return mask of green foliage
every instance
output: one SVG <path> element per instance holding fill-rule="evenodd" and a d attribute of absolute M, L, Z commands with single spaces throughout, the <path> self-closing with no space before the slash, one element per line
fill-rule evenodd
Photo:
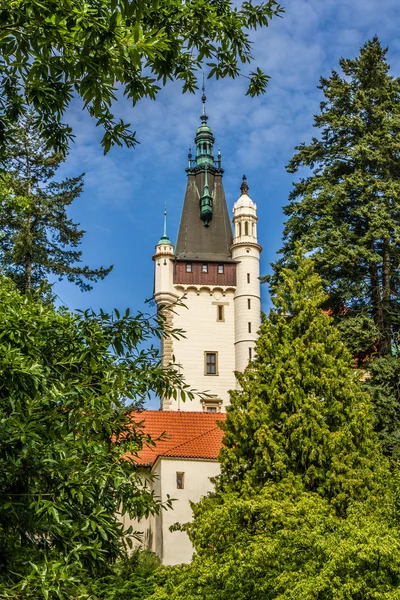
<path fill-rule="evenodd" d="M 89 587 L 91 596 L 99 600 L 141 600 L 150 597 L 153 593 L 155 589 L 160 561 L 153 553 L 145 550 L 135 550 L 130 556 L 126 556 L 119 560 L 112 569 L 112 573 L 106 577 L 95 580 Z"/>
<path fill-rule="evenodd" d="M 241 74 L 242 65 L 249 64 L 252 60 L 248 30 L 267 26 L 272 17 L 283 12 L 276 0 L 268 0 L 255 5 L 245 0 L 238 8 L 229 0 L 192 0 L 186 3 L 179 0 L 90 0 L 84 3 L 79 0 L 0 0 L 0 143 L 5 145 L 12 135 L 12 128 L 27 105 L 33 107 L 38 114 L 38 124 L 49 143 L 57 150 L 65 151 L 72 134 L 70 127 L 61 121 L 74 95 L 79 95 L 89 113 L 104 130 L 102 144 L 106 153 L 113 144 L 133 146 L 136 142 L 135 133 L 129 130 L 130 125 L 114 117 L 112 110 L 119 89 L 135 104 L 143 97 L 155 98 L 160 88 L 169 80 L 181 80 L 183 92 L 196 90 L 197 72 L 207 65 L 211 76 L 234 78 Z M 265 92 L 267 77 L 258 69 L 248 75 L 250 96 Z"/>
<path fill-rule="evenodd" d="M 128 310 L 122 315 L 116 310 L 114 315 L 93 312 L 73 313 L 42 304 L 38 299 L 20 295 L 11 282 L 3 278 L 0 282 L 0 591 L 2 598 L 68 600 L 85 597 L 85 582 L 109 575 L 114 562 L 125 553 L 136 532 L 123 528 L 119 515 L 126 513 L 133 518 L 158 513 L 171 503 L 162 504 L 145 484 L 132 460 L 144 445 L 154 443 L 130 417 L 131 408 L 139 409 L 148 393 L 169 396 L 176 388 L 185 389 L 180 377 L 172 368 L 163 370 L 158 352 L 152 347 L 142 351 L 139 344 L 155 335 L 179 334 L 162 328 L 165 324 L 162 316 L 153 322 L 143 315 L 131 316 Z"/>
<path fill-rule="evenodd" d="M 216 481 L 216 491 L 193 506 L 194 521 L 180 527 L 188 533 L 196 551 L 191 564 L 164 570 L 154 600 L 353 600 L 400 600 L 399 525 L 398 481 L 391 480 L 372 426 L 372 410 L 368 395 L 361 390 L 358 376 L 351 367 L 352 358 L 330 318 L 320 310 L 325 299 L 320 278 L 313 270 L 313 261 L 297 251 L 294 257 L 295 269 L 283 268 L 280 281 L 274 288 L 273 309 L 262 324 L 254 361 L 239 378 L 242 389 L 231 393 L 231 402 L 224 427 L 224 446 L 220 455 L 221 475 Z"/>
<path fill-rule="evenodd" d="M 90 290 L 92 286 L 88 283 L 105 277 L 113 267 L 94 269 L 79 264 L 83 253 L 77 249 L 85 232 L 67 216 L 66 210 L 81 193 L 83 186 L 83 175 L 58 182 L 54 180 L 55 172 L 63 161 L 62 155 L 48 152 L 37 128 L 33 125 L 34 119 L 33 114 L 29 113 L 28 117 L 21 120 L 14 133 L 14 139 L 9 143 L 3 162 L 5 172 L 0 182 L 0 265 L 4 273 L 13 279 L 21 291 L 29 292 L 38 288 L 49 275 L 56 275 L 59 279 L 66 278 L 79 286 L 83 290 Z"/>
<path fill-rule="evenodd" d="M 398 265 L 400 261 L 400 177 L 398 160 L 400 149 L 400 79 L 390 76 L 385 52 L 376 36 L 364 45 L 359 56 L 355 60 L 341 59 L 340 64 L 343 74 L 333 71 L 329 78 L 320 78 L 320 88 L 324 95 L 320 113 L 314 118 L 314 126 L 320 130 L 320 135 L 307 144 L 301 144 L 287 169 L 293 173 L 304 167 L 313 171 L 295 184 L 284 213 L 288 216 L 284 232 L 283 258 L 275 264 L 277 278 L 282 265 L 290 264 L 295 245 L 299 240 L 313 255 L 317 272 L 322 276 L 329 298 L 327 303 L 336 319 L 342 322 L 345 340 L 361 359 L 370 354 L 390 355 L 392 340 L 399 327 L 400 317 L 400 282 Z"/>
<path fill-rule="evenodd" d="M 351 355 L 341 340 L 338 332 L 332 325 L 332 319 L 321 311 L 321 306 L 326 298 L 318 275 L 314 273 L 313 261 L 295 254 L 296 270 L 282 268 L 281 281 L 274 289 L 273 302 L 275 307 L 261 326 L 259 339 L 256 346 L 256 359 L 251 367 L 238 376 L 242 389 L 231 393 L 231 406 L 227 408 L 224 443 L 220 458 L 222 471 L 220 484 L 223 488 L 250 493 L 263 487 L 267 481 L 281 481 L 291 474 L 301 477 L 305 488 L 331 500 L 342 511 L 350 498 L 363 497 L 372 486 L 379 452 L 372 431 L 372 414 L 367 394 L 361 391 L 358 373 L 351 368 Z"/>
<path fill-rule="evenodd" d="M 400 357 L 396 356 L 386 356 L 373 361 L 369 367 L 370 377 L 366 382 L 365 386 L 371 397 L 375 410 L 375 427 L 385 453 L 390 456 L 396 461 L 400 461 Z"/>
<path fill-rule="evenodd" d="M 353 504 L 346 520 L 336 516 L 326 501 L 316 494 L 304 492 L 295 479 L 278 484 L 267 483 L 258 494 L 246 499 L 237 494 L 228 494 L 219 499 L 207 498 L 195 507 L 195 520 L 189 531 L 196 550 L 192 564 L 165 570 L 163 579 L 152 600 L 287 600 L 398 600 L 400 596 L 399 530 L 389 516 L 364 504 Z"/>

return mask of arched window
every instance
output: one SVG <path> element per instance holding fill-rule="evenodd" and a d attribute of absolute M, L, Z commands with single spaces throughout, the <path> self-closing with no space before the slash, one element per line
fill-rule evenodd
<path fill-rule="evenodd" d="M 245 225 L 245 235 L 248 235 L 248 223 L 246 220 Z"/>

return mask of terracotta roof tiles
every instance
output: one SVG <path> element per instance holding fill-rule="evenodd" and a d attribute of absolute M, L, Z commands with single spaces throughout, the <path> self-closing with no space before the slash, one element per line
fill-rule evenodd
<path fill-rule="evenodd" d="M 218 425 L 219 421 L 225 420 L 225 413 L 166 411 L 158 411 L 146 410 L 132 413 L 132 418 L 137 422 L 143 422 L 143 429 L 145 433 L 150 435 L 153 440 L 157 440 L 155 446 L 145 446 L 138 456 L 137 462 L 142 465 L 152 466 L 158 458 L 163 456 L 168 457 L 210 459 L 217 459 L 222 443 L 223 432 Z"/>

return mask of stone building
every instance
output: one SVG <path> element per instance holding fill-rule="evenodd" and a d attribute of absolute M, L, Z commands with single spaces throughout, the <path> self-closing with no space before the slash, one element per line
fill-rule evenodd
<path fill-rule="evenodd" d="M 168 437 L 166 442 L 159 442 L 150 455 L 147 448 L 139 457 L 140 464 L 157 476 L 153 484 L 155 493 L 164 500 L 169 496 L 176 499 L 174 510 L 135 525 L 143 532 L 145 545 L 157 553 L 165 565 L 191 561 L 193 549 L 185 533 L 169 531 L 169 527 L 176 522 L 186 523 L 191 517 L 190 501 L 195 502 L 213 488 L 209 479 L 219 473 L 217 458 L 223 435 L 216 422 L 224 419 L 224 413 L 229 401 L 229 391 L 237 386 L 234 372 L 243 370 L 253 357 L 260 321 L 260 247 L 257 236 L 257 206 L 250 198 L 246 177 L 241 181 L 240 196 L 233 206 L 233 230 L 231 224 L 223 186 L 223 172 L 221 154 L 214 158 L 214 138 L 206 112 L 206 99 L 203 88 L 201 122 L 195 136 L 196 154 L 188 156 L 187 183 L 176 246 L 168 238 L 165 223 L 163 235 L 157 244 L 153 258 L 155 273 L 154 297 L 159 309 L 173 306 L 173 311 L 167 311 L 169 324 L 185 331 L 185 338 L 177 340 L 168 337 L 163 343 L 162 350 L 164 365 L 170 364 L 173 356 L 190 387 L 208 395 L 188 402 L 162 397 L 160 411 L 145 411 L 139 415 L 144 420 L 146 432 L 157 438 L 164 431 Z"/>

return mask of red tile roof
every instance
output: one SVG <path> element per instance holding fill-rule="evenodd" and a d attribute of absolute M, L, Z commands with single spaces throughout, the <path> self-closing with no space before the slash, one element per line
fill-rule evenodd
<path fill-rule="evenodd" d="M 138 412 L 132 412 L 132 417 L 136 423 L 143 422 L 143 430 L 154 440 L 165 434 L 160 440 L 156 441 L 156 445 L 149 447 L 145 446 L 139 454 L 136 460 L 141 465 L 153 465 L 158 457 L 217 459 L 222 443 L 223 433 L 217 422 L 225 420 L 225 413 L 166 411 L 158 411 L 146 410 Z"/>

